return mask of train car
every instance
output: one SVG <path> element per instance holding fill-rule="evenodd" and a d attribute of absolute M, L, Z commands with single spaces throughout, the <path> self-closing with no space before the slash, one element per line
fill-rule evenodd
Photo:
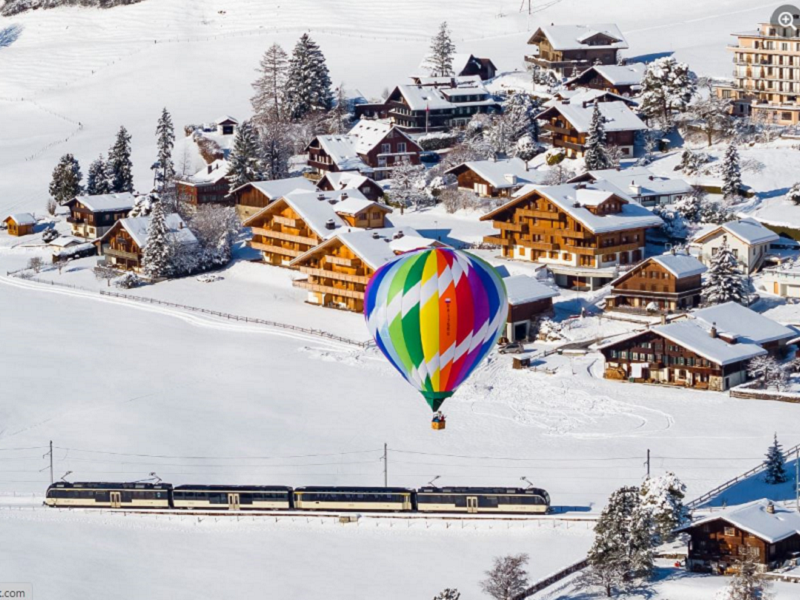
<path fill-rule="evenodd" d="M 170 496 L 173 485 L 164 483 L 119 483 L 77 482 L 73 483 L 61 481 L 50 485 L 47 490 L 45 502 L 48 506 L 57 507 L 116 508 L 147 509 L 170 509 Z"/>
<path fill-rule="evenodd" d="M 302 487 L 294 489 L 294 507 L 301 510 L 362 511 L 413 511 L 413 490 L 401 488 L 343 487 Z"/>
<path fill-rule="evenodd" d="M 174 508 L 179 509 L 238 510 L 264 510 L 287 509 L 291 508 L 292 488 L 285 486 L 248 486 L 226 485 L 182 485 L 174 488 L 172 494 Z"/>
<path fill-rule="evenodd" d="M 549 496 L 545 490 L 534 488 L 491 488 L 469 487 L 424 487 L 416 491 L 416 507 L 419 512 L 501 513 L 543 514 L 549 511 L 550 500 Z"/>

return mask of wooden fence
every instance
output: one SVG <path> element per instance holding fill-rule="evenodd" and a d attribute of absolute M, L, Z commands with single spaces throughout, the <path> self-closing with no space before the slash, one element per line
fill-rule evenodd
<path fill-rule="evenodd" d="M 513 598 L 513 600 L 523 600 L 565 578 L 572 574 L 582 570 L 588 566 L 588 559 L 584 559 L 538 581 L 524 591 Z"/>

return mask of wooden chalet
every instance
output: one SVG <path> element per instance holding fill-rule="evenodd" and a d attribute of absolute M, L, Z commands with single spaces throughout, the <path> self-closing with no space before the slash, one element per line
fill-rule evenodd
<path fill-rule="evenodd" d="M 370 200 L 376 201 L 384 195 L 384 190 L 379 184 L 370 178 L 353 172 L 328 172 L 317 182 L 317 188 L 322 191 L 338 191 L 357 190 L 366 198 Z"/>
<path fill-rule="evenodd" d="M 227 177 L 228 167 L 227 161 L 219 159 L 213 162 L 189 178 L 179 179 L 176 183 L 176 193 L 181 201 L 195 206 L 208 204 L 229 205 L 233 204 L 234 199 L 229 194 L 229 181 Z"/>
<path fill-rule="evenodd" d="M 382 228 L 386 225 L 385 215 L 392 211 L 388 207 L 368 200 L 355 190 L 348 191 L 322 192 L 295 191 L 279 198 L 245 221 L 244 226 L 251 228 L 253 236 L 247 245 L 261 252 L 263 261 L 268 264 L 287 267 L 292 260 L 336 234 L 349 228 Z"/>
<path fill-rule="evenodd" d="M 446 173 L 454 175 L 457 179 L 459 188 L 465 190 L 472 191 L 483 197 L 508 197 L 526 184 L 538 183 L 542 173 L 535 170 L 528 170 L 527 163 L 521 159 L 516 158 L 490 160 L 470 161 L 449 169 Z"/>
<path fill-rule="evenodd" d="M 386 107 L 383 111 L 397 126 L 407 130 L 420 132 L 425 131 L 447 130 L 467 125 L 475 114 L 501 112 L 501 104 L 495 100 L 485 87 L 476 84 L 472 85 L 441 87 L 422 85 L 399 85 L 391 92 L 386 101 Z"/>
<path fill-rule="evenodd" d="M 552 70 L 563 76 L 573 76 L 593 65 L 617 65 L 619 51 L 628 48 L 628 43 L 616 25 L 608 24 L 595 26 L 573 25 L 553 25 L 541 27 L 535 31 L 527 43 L 535 48 L 532 54 L 525 57 L 527 61 L 543 69 Z"/>
<path fill-rule="evenodd" d="M 148 227 L 150 223 L 151 216 L 122 218 L 118 221 L 100 238 L 94 242 L 99 254 L 105 256 L 107 263 L 116 269 L 141 273 L 143 269 L 143 254 L 148 238 Z M 197 245 L 198 241 L 194 235 L 177 213 L 166 215 L 165 221 L 173 242 L 184 249 Z"/>
<path fill-rule="evenodd" d="M 689 536 L 687 567 L 689 571 L 722 574 L 738 572 L 740 562 L 751 561 L 762 572 L 772 571 L 783 566 L 792 566 L 800 554 L 800 515 L 795 511 L 776 505 L 772 500 L 762 499 L 749 503 L 713 512 L 680 530 Z"/>
<path fill-rule="evenodd" d="M 237 213 L 242 220 L 248 219 L 277 199 L 294 191 L 302 191 L 311 192 L 317 189 L 316 184 L 305 177 L 300 176 L 268 181 L 250 182 L 232 190 L 230 194 L 234 201 Z"/>
<path fill-rule="evenodd" d="M 708 327 L 713 327 L 717 330 L 720 337 L 733 343 L 743 343 L 756 344 L 763 348 L 776 357 L 784 357 L 788 351 L 790 342 L 798 337 L 794 330 L 750 309 L 735 302 L 729 302 L 696 310 L 691 313 L 693 317 L 702 322 Z"/>
<path fill-rule="evenodd" d="M 593 182 L 604 180 L 613 184 L 622 192 L 643 206 L 650 207 L 673 203 L 682 196 L 690 194 L 695 190 L 690 183 L 680 178 L 674 178 L 657 175 L 645 167 L 634 167 L 588 171 L 569 180 L 568 183 Z"/>
<path fill-rule="evenodd" d="M 117 221 L 126 217 L 133 208 L 136 200 L 132 193 L 120 193 L 90 196 L 78 196 L 66 204 L 70 211 L 70 216 L 66 219 L 71 225 L 71 232 L 73 236 L 91 239 L 96 239 L 103 236 Z"/>
<path fill-rule="evenodd" d="M 679 253 L 670 253 L 649 258 L 640 263 L 614 281 L 611 294 L 606 297 L 605 310 L 628 310 L 637 312 L 670 313 L 689 309 L 700 305 L 702 288 L 701 276 L 707 269 L 698 259 L 687 254 Z"/>
<path fill-rule="evenodd" d="M 553 273 L 559 286 L 580 289 L 594 289 L 618 277 L 618 266 L 636 263 L 644 258 L 646 229 L 662 225 L 661 219 L 646 209 L 622 197 L 616 188 L 604 182 L 588 184 L 565 184 L 557 186 L 525 187 L 512 200 L 481 217 L 482 221 L 492 221 L 499 234 L 484 238 L 485 243 L 500 245 L 504 258 L 525 260 L 546 264 Z"/>
<path fill-rule="evenodd" d="M 536 117 L 547 122 L 542 127 L 543 131 L 548 133 L 554 147 L 564 148 L 568 157 L 583 158 L 595 104 L 577 103 L 570 101 L 563 101 L 552 105 Z M 596 103 L 604 119 L 607 144 L 619 147 L 624 156 L 633 156 L 636 132 L 648 129 L 646 125 L 639 118 L 623 101 Z"/>
<path fill-rule="evenodd" d="M 320 178 L 330 172 L 355 172 L 372 177 L 375 181 L 390 177 L 393 169 L 406 160 L 413 164 L 420 164 L 419 156 L 422 151 L 421 147 L 407 134 L 391 123 L 362 119 L 346 135 L 319 135 L 312 140 L 305 149 L 308 154 L 308 164 L 312 169 L 312 177 Z"/>
<path fill-rule="evenodd" d="M 8 235 L 20 237 L 34 233 L 36 221 L 35 217 L 29 213 L 16 213 L 8 216 L 3 222 L 6 226 Z"/>
<path fill-rule="evenodd" d="M 291 261 L 288 266 L 298 269 L 309 277 L 293 281 L 293 285 L 308 291 L 307 303 L 363 313 L 365 290 L 371 276 L 379 268 L 403 252 L 416 249 L 443 245 L 438 242 L 422 237 L 410 227 L 376 230 L 353 229 L 340 232 Z"/>
<path fill-rule="evenodd" d="M 523 341 L 531 338 L 531 322 L 539 316 L 552 313 L 553 307 L 553 298 L 558 296 L 559 292 L 539 281 L 535 277 L 528 275 L 515 275 L 503 278 L 507 293 L 509 308 L 505 336 L 510 342 Z"/>
<path fill-rule="evenodd" d="M 611 379 L 653 383 L 718 391 L 724 391 L 748 380 L 748 363 L 753 358 L 767 354 L 766 350 L 753 343 L 728 341 L 722 338 L 715 327 L 707 327 L 696 320 L 675 322 L 654 327 L 646 331 L 633 333 L 623 338 L 605 343 L 599 348 L 605 359 L 605 377 Z"/>
<path fill-rule="evenodd" d="M 604 90 L 620 95 L 635 96 L 641 92 L 641 84 L 646 68 L 643 63 L 635 63 L 628 65 L 593 65 L 578 75 L 568 80 L 565 84 L 569 89 L 586 88 Z"/>

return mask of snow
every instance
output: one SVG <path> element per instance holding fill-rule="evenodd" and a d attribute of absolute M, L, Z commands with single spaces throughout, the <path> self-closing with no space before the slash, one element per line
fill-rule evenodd
<path fill-rule="evenodd" d="M 658 263 L 678 278 L 690 277 L 704 273 L 707 269 L 705 265 L 693 256 L 686 254 L 674 253 L 667 253 L 652 258 L 653 261 Z"/>
<path fill-rule="evenodd" d="M 483 85 L 473 85 L 461 88 L 439 88 L 420 85 L 399 85 L 396 90 L 403 96 L 411 111 L 436 110 L 451 109 L 455 104 L 449 100 L 449 96 L 467 95 L 478 96 L 477 100 L 464 102 L 460 101 L 456 102 L 458 107 L 492 106 L 498 103 L 488 96 L 488 92 Z"/>
<path fill-rule="evenodd" d="M 28 213 L 15 213 L 8 216 L 5 220 L 13 220 L 16 224 L 20 226 L 29 225 L 36 225 L 36 218 L 32 214 Z"/>
<path fill-rule="evenodd" d="M 202 184 L 217 183 L 226 177 L 228 171 L 229 165 L 228 161 L 224 159 L 218 159 L 205 166 L 190 177 L 183 180 L 184 183 L 193 184 Z"/>
<path fill-rule="evenodd" d="M 695 318 L 704 321 L 708 326 L 715 325 L 720 333 L 726 333 L 734 336 L 744 342 L 762 345 L 773 341 L 794 339 L 798 335 L 795 331 L 777 322 L 735 302 L 726 303 L 695 310 L 690 314 Z"/>
<path fill-rule="evenodd" d="M 694 242 L 701 242 L 704 240 L 723 232 L 733 235 L 748 244 L 760 244 L 772 242 L 779 240 L 779 236 L 769 229 L 760 224 L 757 220 L 750 218 L 746 218 L 726 223 L 710 230 L 695 238 Z"/>
<path fill-rule="evenodd" d="M 544 175 L 541 171 L 529 170 L 524 160 L 515 157 L 507 159 L 472 161 L 467 162 L 452 168 L 446 172 L 451 173 L 464 167 L 473 171 L 495 188 L 500 189 L 512 188 L 522 184 L 540 183 Z"/>
<path fill-rule="evenodd" d="M 795 534 L 800 534 L 800 515 L 795 511 L 784 508 L 770 500 L 765 498 L 718 512 L 714 512 L 692 523 L 689 527 L 700 526 L 709 522 L 721 519 L 770 543 L 776 543 Z M 771 505 L 773 512 L 768 511 Z"/>
<path fill-rule="evenodd" d="M 349 193 L 347 198 L 338 202 L 335 206 L 335 209 L 338 214 L 355 215 L 365 210 L 374 206 L 387 213 L 391 213 L 392 209 L 385 205 L 378 204 L 375 202 L 362 197 L 349 197 Z M 347 188 L 339 188 L 340 190 Z"/>
<path fill-rule="evenodd" d="M 576 79 L 591 71 L 598 74 L 611 84 L 618 86 L 630 86 L 640 84 L 642 80 L 646 67 L 644 63 L 634 63 L 625 65 L 596 65 L 591 67 L 576 77 L 567 81 L 565 85 L 568 85 Z"/>
<path fill-rule="evenodd" d="M 148 237 L 148 229 L 151 219 L 150 215 L 149 216 L 133 217 L 124 218 L 119 221 L 121 227 L 125 229 L 140 249 L 144 249 L 147 243 Z M 166 225 L 175 242 L 181 245 L 192 245 L 198 243 L 197 239 L 178 214 L 173 213 L 166 215 L 165 220 Z M 115 233 L 115 228 L 111 228 L 100 240 L 105 240 Z"/>
<path fill-rule="evenodd" d="M 747 342 L 742 342 L 731 344 L 719 338 L 712 337 L 707 329 L 691 321 L 682 321 L 654 327 L 653 330 L 663 337 L 685 347 L 715 364 L 724 365 L 730 364 L 767 354 L 766 350 L 755 344 Z"/>
<path fill-rule="evenodd" d="M 527 275 L 516 275 L 503 278 L 506 289 L 509 304 L 513 306 L 519 305 L 549 298 L 553 298 L 558 296 L 559 292 L 539 281 L 534 277 Z"/>
<path fill-rule="evenodd" d="M 135 204 L 135 197 L 132 193 L 126 192 L 124 193 L 117 193 L 89 196 L 78 196 L 76 200 L 93 212 L 114 211 L 120 211 L 131 210 Z"/>
<path fill-rule="evenodd" d="M 593 180 L 602 180 L 607 181 L 618 187 L 622 193 L 640 197 L 686 194 L 692 192 L 693 188 L 690 183 L 680 178 L 672 177 L 667 177 L 656 175 L 646 167 L 632 166 L 626 168 L 589 171 L 585 174 L 573 178 L 570 183 L 578 181 L 588 176 Z"/>
<path fill-rule="evenodd" d="M 639 118 L 628 106 L 625 102 L 617 101 L 603 102 L 596 103 L 604 120 L 604 128 L 606 132 L 631 131 L 638 131 L 647 129 L 646 125 Z M 551 118 L 553 112 L 557 112 L 580 133 L 588 133 L 590 128 L 594 105 L 588 106 L 578 103 L 564 103 L 563 101 L 554 103 L 537 117 L 545 120 Z"/>
<path fill-rule="evenodd" d="M 361 187 L 365 183 L 373 181 L 369 178 L 360 174 L 352 172 L 332 172 L 328 171 L 322 178 L 319 183 L 321 184 L 324 180 L 328 181 L 334 190 L 357 189 Z"/>
<path fill-rule="evenodd" d="M 544 107 L 551 107 L 560 104 L 562 100 L 568 100 L 570 104 L 586 106 L 592 105 L 596 101 L 602 102 L 611 101 L 617 101 L 622 102 L 632 107 L 638 106 L 638 102 L 629 98 L 605 90 L 580 87 L 572 90 L 566 89 L 560 89 L 556 91 L 552 98 L 543 104 Z"/>
<path fill-rule="evenodd" d="M 540 27 L 540 31 L 549 41 L 555 51 L 571 50 L 615 48 L 621 50 L 630 47 L 616 24 L 605 24 L 599 25 L 594 24 L 590 27 L 585 25 L 552 25 Z M 598 34 L 603 34 L 613 39 L 610 44 L 594 45 L 589 46 L 586 42 Z"/>
<path fill-rule="evenodd" d="M 339 170 L 346 171 L 350 171 L 371 172 L 372 170 L 361 157 L 356 149 L 357 139 L 353 136 L 347 135 L 320 135 L 316 137 L 316 140 L 333 163 Z"/>
<path fill-rule="evenodd" d="M 275 200 L 288 194 L 294 191 L 314 191 L 317 189 L 313 182 L 303 176 L 294 177 L 277 180 L 267 181 L 251 182 L 232 191 L 236 192 L 248 186 L 251 186 L 258 190 L 270 200 Z"/>

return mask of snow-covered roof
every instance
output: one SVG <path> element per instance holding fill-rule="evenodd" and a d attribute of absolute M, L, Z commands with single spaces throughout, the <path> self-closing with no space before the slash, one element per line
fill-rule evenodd
<path fill-rule="evenodd" d="M 31 225 L 35 225 L 36 221 L 35 217 L 29 213 L 15 213 L 9 215 L 6 220 L 10 219 L 14 221 L 18 226 Z"/>
<path fill-rule="evenodd" d="M 479 85 L 482 80 L 480 75 L 470 75 L 466 76 L 457 76 L 437 77 L 415 76 L 410 77 L 420 85 L 432 86 L 434 85 L 451 87 L 454 84 L 459 87 L 464 86 L 472 86 Z"/>
<path fill-rule="evenodd" d="M 708 269 L 703 263 L 693 256 L 683 253 L 668 253 L 653 257 L 651 259 L 666 269 L 678 278 L 688 277 L 698 275 L 703 273 Z"/>
<path fill-rule="evenodd" d="M 764 355 L 768 352 L 756 344 L 748 343 L 741 343 L 731 344 L 718 337 L 713 337 L 707 328 L 703 327 L 695 321 L 681 321 L 651 328 L 663 337 L 680 345 L 692 351 L 706 359 L 718 365 L 725 365 L 750 359 L 757 356 Z"/>
<path fill-rule="evenodd" d="M 638 102 L 629 98 L 616 94 L 607 90 L 580 87 L 571 90 L 567 89 L 563 89 L 556 92 L 553 97 L 544 103 L 543 107 L 548 108 L 560 103 L 561 100 L 566 100 L 571 104 L 588 106 L 599 100 L 600 102 L 609 101 L 618 101 L 623 102 L 630 106 L 638 106 Z"/>
<path fill-rule="evenodd" d="M 152 216 L 143 216 L 141 217 L 130 217 L 119 220 L 119 226 L 125 229 L 140 249 L 144 248 L 147 242 L 148 236 L 148 227 Z M 165 223 L 175 242 L 180 245 L 192 245 L 199 242 L 192 232 L 185 224 L 179 214 L 172 213 L 165 216 Z M 108 231 L 102 239 L 104 240 L 112 234 L 113 229 Z"/>
<path fill-rule="evenodd" d="M 132 193 L 127 192 L 123 193 L 119 193 L 99 195 L 90 195 L 78 196 L 76 199 L 87 208 L 93 212 L 115 211 L 122 210 L 130 210 L 134 207 L 136 199 Z"/>
<path fill-rule="evenodd" d="M 338 214 L 351 215 L 355 215 L 365 210 L 374 206 L 385 212 L 392 212 L 391 208 L 385 205 L 379 204 L 366 198 L 359 194 L 359 197 L 351 196 L 348 193 L 348 197 L 340 201 L 334 206 L 335 210 Z"/>
<path fill-rule="evenodd" d="M 721 304 L 696 310 L 691 313 L 696 319 L 704 321 L 707 326 L 715 325 L 720 334 L 727 334 L 744 342 L 762 345 L 771 342 L 784 339 L 791 339 L 797 335 L 794 331 L 773 320 L 735 302 Z"/>
<path fill-rule="evenodd" d="M 483 216 L 480 220 L 489 220 L 495 215 L 520 202 L 531 192 L 536 192 L 547 198 L 595 234 L 632 229 L 662 226 L 663 222 L 659 217 L 635 202 L 606 180 L 597 182 L 551 186 L 527 185 L 517 192 L 511 201 Z M 622 201 L 621 211 L 617 213 L 594 214 L 585 206 L 596 206 L 615 196 Z"/>
<path fill-rule="evenodd" d="M 558 296 L 559 292 L 541 282 L 532 276 L 521 274 L 507 277 L 503 279 L 506 289 L 509 304 L 514 306 L 537 301 Z"/>
<path fill-rule="evenodd" d="M 48 245 L 53 247 L 60 248 L 66 248 L 77 245 L 85 243 L 85 240 L 72 236 L 66 235 L 68 236 L 61 236 L 49 242 Z"/>
<path fill-rule="evenodd" d="M 782 507 L 767 499 L 762 499 L 714 512 L 682 528 L 683 531 L 712 522 L 720 519 L 769 543 L 775 543 L 800 533 L 800 514 L 795 511 Z"/>
<path fill-rule="evenodd" d="M 355 149 L 358 154 L 365 155 L 379 145 L 384 138 L 393 130 L 395 135 L 400 135 L 413 142 L 404 132 L 396 127 L 393 123 L 379 120 L 360 119 L 346 135 L 355 137 L 354 144 Z"/>
<path fill-rule="evenodd" d="M 515 157 L 509 159 L 470 161 L 449 169 L 446 173 L 452 173 L 463 170 L 465 168 L 474 172 L 496 189 L 504 189 L 541 181 L 543 173 L 533 170 L 527 170 L 525 161 Z"/>
<path fill-rule="evenodd" d="M 359 155 L 357 148 L 357 138 L 348 134 L 341 135 L 321 135 L 316 138 L 321 147 L 330 158 L 333 163 L 341 170 L 363 171 L 371 171 L 371 169 L 363 160 Z"/>
<path fill-rule="evenodd" d="M 415 111 L 448 109 L 454 106 L 462 107 L 490 105 L 496 104 L 485 87 L 478 85 L 454 88 L 439 88 L 420 85 L 401 85 L 396 88 L 403 97 L 411 110 Z M 481 100 L 454 103 L 449 100 L 446 92 L 453 94 L 453 90 L 468 90 L 467 94 L 481 96 Z"/>
<path fill-rule="evenodd" d="M 617 187 L 624 193 L 640 197 L 686 194 L 694 190 L 690 183 L 682 179 L 665 177 L 657 175 L 645 167 L 634 166 L 623 169 L 610 169 L 589 171 L 585 174 L 574 178 L 568 181 L 573 182 L 583 180 L 587 174 L 592 180 L 603 180 L 608 181 Z"/>
<path fill-rule="evenodd" d="M 567 81 L 566 86 L 580 78 L 589 71 L 593 71 L 611 84 L 619 86 L 632 85 L 640 84 L 644 75 L 646 68 L 645 63 L 634 63 L 627 65 L 596 65 L 587 69 L 579 75 Z"/>
<path fill-rule="evenodd" d="M 219 182 L 227 176 L 229 165 L 228 161 L 224 159 L 217 159 L 185 180 L 184 183 L 191 184 L 211 184 Z"/>
<path fill-rule="evenodd" d="M 270 200 L 274 200 L 283 196 L 293 191 L 315 191 L 316 187 L 313 182 L 302 176 L 288 178 L 268 181 L 249 182 L 232 191 L 237 192 L 245 187 L 250 186 L 258 190 Z"/>
<path fill-rule="evenodd" d="M 590 27 L 583 25 L 558 25 L 542 26 L 534 35 L 534 39 L 540 31 L 549 41 L 554 50 L 561 51 L 567 50 L 596 49 L 612 48 L 617 49 L 626 49 L 630 47 L 616 24 L 603 24 Z M 592 45 L 587 42 L 600 33 L 613 39 L 608 44 Z"/>
<path fill-rule="evenodd" d="M 327 180 L 334 190 L 358 189 L 366 183 L 372 183 L 381 187 L 370 178 L 356 172 L 347 171 L 343 172 L 335 172 L 329 171 L 324 175 L 320 181 Z"/>
<path fill-rule="evenodd" d="M 774 232 L 752 218 L 745 218 L 738 220 L 728 222 L 708 230 L 702 231 L 695 238 L 693 243 L 702 243 L 722 233 L 726 233 L 735 236 L 743 242 L 751 245 L 769 243 L 779 240 L 779 236 Z"/>
<path fill-rule="evenodd" d="M 631 111 L 627 104 L 621 101 L 598 102 L 599 111 L 604 119 L 604 127 L 606 132 L 647 130 L 647 127 L 635 113 Z M 568 103 L 561 102 L 555 103 L 540 114 L 537 118 L 548 118 L 546 114 L 557 110 L 579 133 L 589 133 L 590 126 L 594 109 L 594 105 L 585 106 L 582 104 L 570 102 Z"/>
<path fill-rule="evenodd" d="M 221 117 L 220 117 L 215 120 L 214 123 L 218 125 L 227 122 L 231 122 L 235 124 L 239 124 L 239 121 L 233 117 L 229 116 L 230 115 L 226 115 Z"/>

